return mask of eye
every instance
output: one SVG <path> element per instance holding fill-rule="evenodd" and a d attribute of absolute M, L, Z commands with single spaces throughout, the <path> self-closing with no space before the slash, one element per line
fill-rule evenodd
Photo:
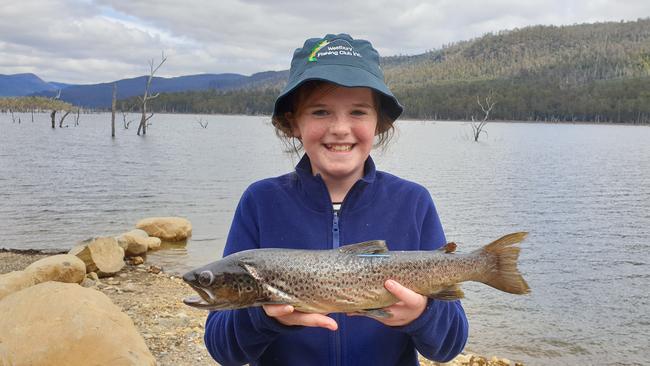
<path fill-rule="evenodd" d="M 368 114 L 365 110 L 353 110 L 351 113 L 352 115 L 357 116 L 362 116 Z"/>
<path fill-rule="evenodd" d="M 315 116 L 325 116 L 329 115 L 329 112 L 326 110 L 322 109 L 318 109 L 311 112 L 311 114 Z"/>
<path fill-rule="evenodd" d="M 207 287 L 211 285 L 214 279 L 214 274 L 210 271 L 205 271 L 201 272 L 198 278 L 198 281 L 201 286 Z"/>

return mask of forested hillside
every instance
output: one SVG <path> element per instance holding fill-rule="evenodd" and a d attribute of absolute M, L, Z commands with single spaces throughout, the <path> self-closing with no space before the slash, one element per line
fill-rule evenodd
<path fill-rule="evenodd" d="M 578 121 L 650 123 L 650 18 L 631 22 L 617 22 L 563 26 L 535 26 L 489 34 L 476 39 L 457 43 L 419 55 L 384 57 L 382 63 L 388 84 L 406 108 L 405 117 L 457 120 L 467 120 L 481 112 L 475 98 L 491 94 L 496 103 L 490 117 L 505 120 Z M 166 94 L 153 101 L 152 106 L 159 111 L 179 112 L 269 114 L 272 110 L 273 100 L 279 89 L 276 85 L 228 92 L 198 92 Z"/>

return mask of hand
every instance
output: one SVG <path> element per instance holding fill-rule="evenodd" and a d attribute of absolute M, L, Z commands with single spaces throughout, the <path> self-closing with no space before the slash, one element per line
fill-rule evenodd
<path fill-rule="evenodd" d="M 283 325 L 292 326 L 322 327 L 333 331 L 337 330 L 338 326 L 335 320 L 323 314 L 305 313 L 299 311 L 295 311 L 294 307 L 289 305 L 263 305 L 263 309 L 267 315 L 274 318 Z"/>
<path fill-rule="evenodd" d="M 388 318 L 382 318 L 372 317 L 382 323 L 389 326 L 403 326 L 409 324 L 423 313 L 427 305 L 428 301 L 426 297 L 415 292 L 405 287 L 393 280 L 387 280 L 384 285 L 386 289 L 394 295 L 400 301 L 390 306 L 382 309 L 392 314 L 392 317 Z"/>

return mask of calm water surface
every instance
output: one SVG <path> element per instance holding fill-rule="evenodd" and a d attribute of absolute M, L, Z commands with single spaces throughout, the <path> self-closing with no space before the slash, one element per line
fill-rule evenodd
<path fill-rule="evenodd" d="M 471 323 L 468 351 L 523 361 L 530 365 L 557 364 L 646 364 L 650 358 L 650 259 L 650 131 L 649 127 L 489 123 L 489 135 L 477 144 L 470 140 L 470 127 L 464 123 L 398 122 L 398 133 L 387 151 L 373 154 L 379 168 L 421 183 L 429 189 L 437 205 L 448 239 L 461 243 L 459 251 L 470 251 L 506 233 L 524 230 L 532 233 L 524 244 L 520 266 L 533 291 L 528 297 L 503 294 L 479 284 L 466 284 L 464 305 Z M 116 139 L 110 139 L 109 114 L 82 115 L 79 126 L 52 130 L 47 115 L 21 115 L 22 124 L 12 123 L 10 116 L 0 113 L 0 248 L 68 249 L 79 241 L 92 236 L 117 234 L 129 230 L 139 219 L 150 216 L 182 216 L 192 220 L 194 235 L 186 245 L 169 245 L 148 259 L 178 273 L 219 258 L 237 201 L 248 184 L 261 178 L 283 174 L 291 169 L 297 160 L 284 153 L 266 117 L 224 116 L 203 116 L 209 123 L 206 129 L 200 128 L 195 115 L 156 115 L 146 137 L 135 136 L 136 127 L 126 130 L 118 126 Z"/>

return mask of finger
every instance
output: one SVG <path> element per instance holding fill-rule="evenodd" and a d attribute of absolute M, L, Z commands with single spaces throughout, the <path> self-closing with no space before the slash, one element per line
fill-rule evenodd
<path fill-rule="evenodd" d="M 335 331 L 338 327 L 337 323 L 331 318 L 327 316 L 319 314 L 311 314 L 299 313 L 297 312 L 290 315 L 292 323 L 293 321 L 297 325 L 301 325 L 311 327 L 320 327 Z"/>
<path fill-rule="evenodd" d="M 278 317 L 287 315 L 293 313 L 294 309 L 293 306 L 289 305 L 263 305 L 263 308 L 267 315 L 271 317 Z"/>
<path fill-rule="evenodd" d="M 384 287 L 396 297 L 404 303 L 404 305 L 409 306 L 416 304 L 422 301 L 422 295 L 419 294 L 403 286 L 397 282 L 393 280 L 387 280 Z"/>

